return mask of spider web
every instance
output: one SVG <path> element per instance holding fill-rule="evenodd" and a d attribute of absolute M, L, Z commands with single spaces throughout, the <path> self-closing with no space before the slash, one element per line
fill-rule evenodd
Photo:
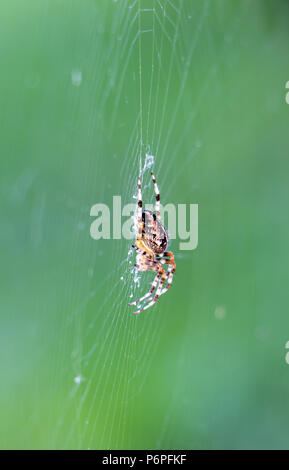
<path fill-rule="evenodd" d="M 51 431 L 49 438 L 40 435 L 38 442 L 39 447 L 62 448 L 163 448 L 174 447 L 181 442 L 173 431 L 185 376 L 183 361 L 190 341 L 191 319 L 184 310 L 177 342 L 171 351 L 171 344 L 160 347 L 164 336 L 176 324 L 177 304 L 178 262 L 191 258 L 189 253 L 176 253 L 177 272 L 170 292 L 161 298 L 157 305 L 138 316 L 133 316 L 127 302 L 146 293 L 154 273 L 134 274 L 135 253 L 130 250 L 131 243 L 125 240 L 88 240 L 87 218 L 92 204 L 99 202 L 110 204 L 114 194 L 121 194 L 123 204 L 135 202 L 137 177 L 141 173 L 143 180 L 143 202 L 154 203 L 154 194 L 149 172 L 153 168 L 159 185 L 162 202 L 185 202 L 172 199 L 178 194 L 176 184 L 184 177 L 187 167 L 196 164 L 207 136 L 219 117 L 213 109 L 210 121 L 202 124 L 202 102 L 209 92 L 212 79 L 217 81 L 218 65 L 234 40 L 250 5 L 248 0 L 231 7 L 224 40 L 216 42 L 210 26 L 221 15 L 226 19 L 227 2 L 220 2 L 217 10 L 214 2 L 207 0 L 200 2 L 180 0 L 124 0 L 101 2 L 89 20 L 80 7 L 91 41 L 88 57 L 94 60 L 94 75 L 85 83 L 85 60 L 82 71 L 77 62 L 72 72 L 72 88 L 80 91 L 74 112 L 78 112 L 79 103 L 87 96 L 81 92 L 88 86 L 91 103 L 89 116 L 80 112 L 74 124 L 86 126 L 87 140 L 74 150 L 67 136 L 63 145 L 71 149 L 69 173 L 73 176 L 77 168 L 78 174 L 72 186 L 78 188 L 74 197 L 59 193 L 59 197 L 70 214 L 72 231 L 68 251 L 74 255 L 67 262 L 65 271 L 69 268 L 70 275 L 61 281 L 61 289 L 55 291 L 55 334 L 58 342 L 51 350 L 50 371 L 40 409 L 35 399 L 35 408 L 27 420 L 27 428 L 35 429 L 40 414 Z M 170 381 L 165 367 L 163 408 L 160 403 L 156 423 L 153 416 L 155 411 L 153 383 L 157 376 L 155 362 L 160 369 L 169 360 L 174 360 L 174 377 Z M 110 170 L 103 155 L 109 155 L 115 171 Z M 31 395 L 38 398 L 39 384 Z M 177 243 L 172 240 L 171 251 L 177 250 Z M 50 411 L 43 414 L 44 402 Z M 152 417 L 145 421 L 146 412 Z M 204 42 L 207 51 L 203 57 Z M 189 295 L 183 302 L 190 302 Z"/>
<path fill-rule="evenodd" d="M 105 83 L 99 84 L 99 110 L 105 110 L 106 100 L 113 100 L 113 113 L 103 121 L 111 140 L 122 124 L 119 119 L 122 114 L 125 121 L 125 102 L 135 100 L 135 113 L 128 117 L 124 132 L 128 137 L 127 148 L 115 149 L 117 158 L 121 160 L 118 187 L 125 203 L 134 201 L 136 194 L 136 181 L 139 174 L 143 177 L 143 202 L 152 202 L 153 190 L 149 177 L 152 164 L 158 177 L 162 200 L 170 202 L 171 193 L 184 168 L 195 159 L 202 145 L 200 133 L 194 132 L 193 123 L 201 109 L 202 101 L 216 72 L 216 52 L 207 22 L 213 7 L 211 1 L 191 2 L 164 0 L 147 1 L 130 1 L 115 2 L 114 9 L 108 6 L 112 21 L 107 33 L 114 37 L 107 58 L 100 57 L 96 68 L 106 60 L 110 65 L 110 80 L 114 85 L 110 91 Z M 149 290 L 148 282 L 152 275 L 137 276 L 132 268 L 135 254 L 130 250 L 127 242 L 108 243 L 111 251 L 111 257 L 107 253 L 108 249 L 102 244 L 108 260 L 103 280 L 100 275 L 92 277 L 90 290 L 69 318 L 69 322 L 75 333 L 72 359 L 74 383 L 70 387 L 65 406 L 59 414 L 53 445 L 64 447 L 76 446 L 82 448 L 131 448 L 141 446 L 141 439 L 136 430 L 137 417 L 141 414 L 139 409 L 158 349 L 169 311 L 167 302 L 160 302 L 158 308 L 149 309 L 144 316 L 133 317 L 126 303 Z M 166 433 L 172 424 L 174 413 L 174 405 L 180 392 L 176 385 L 169 394 L 167 407 L 160 424 L 162 432 L 156 441 L 147 440 L 142 446 L 167 447 Z M 194 61 L 200 38 L 205 35 L 209 45 L 211 64 L 204 72 Z M 182 118 L 183 106 L 190 89 L 189 79 L 195 79 L 201 82 L 196 93 L 190 94 L 192 105 L 181 128 L 177 124 Z M 246 1 L 237 10 L 235 23 L 231 24 L 227 34 L 230 38 L 237 32 L 241 14 L 246 10 Z M 97 265 L 97 247 L 93 245 L 92 264 Z M 187 337 L 179 350 L 179 360 L 185 353 Z M 110 182 L 110 174 L 100 176 L 104 186 Z M 226 42 L 218 52 L 218 61 L 226 49 Z M 213 126 L 216 118 L 214 114 L 207 126 Z M 72 304 L 79 303 L 71 291 Z M 63 356 L 66 352 L 60 349 L 59 356 Z M 180 365 L 178 374 L 184 373 Z M 173 382 L 178 383 L 177 373 Z M 77 250 L 82 250 L 78 241 Z M 184 325 L 189 320 L 185 316 Z M 104 188 L 103 197 L 107 194 Z M 170 294 L 174 295 L 172 287 Z"/>

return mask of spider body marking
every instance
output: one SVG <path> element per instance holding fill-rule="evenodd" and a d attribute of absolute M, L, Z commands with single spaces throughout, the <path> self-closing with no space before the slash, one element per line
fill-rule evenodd
<path fill-rule="evenodd" d="M 142 210 L 142 221 L 143 225 L 142 232 L 142 240 L 144 245 L 148 250 L 157 255 L 162 255 L 168 247 L 169 239 L 167 231 L 163 224 L 159 218 L 157 218 L 156 213 L 152 212 L 148 210 Z"/>
<path fill-rule="evenodd" d="M 154 305 L 158 298 L 168 290 L 171 284 L 176 267 L 173 252 L 166 251 L 169 243 L 169 238 L 168 233 L 160 217 L 160 196 L 156 180 L 153 173 L 151 173 L 156 197 L 156 201 L 155 212 L 142 209 L 142 204 L 141 181 L 138 177 L 138 200 L 137 223 L 137 236 L 136 245 L 132 246 L 137 252 L 135 268 L 142 272 L 150 270 L 156 272 L 155 278 L 151 284 L 151 289 L 142 297 L 130 303 L 129 305 L 135 305 L 140 302 L 144 301 L 148 302 L 145 306 L 134 312 L 136 314 Z M 163 265 L 169 265 L 166 272 Z M 151 294 L 156 290 L 155 296 Z"/>

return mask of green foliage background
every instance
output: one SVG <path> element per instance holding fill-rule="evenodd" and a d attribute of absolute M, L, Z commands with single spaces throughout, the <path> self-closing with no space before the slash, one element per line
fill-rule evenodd
<path fill-rule="evenodd" d="M 135 17 L 139 6 L 132 0 L 29 0 L 1 1 L 0 39 L 1 257 L 1 388 L 0 448 L 129 448 L 152 449 L 289 448 L 289 366 L 284 359 L 289 338 L 288 305 L 288 186 L 289 106 L 285 103 L 285 85 L 288 80 L 289 6 L 287 1 L 212 0 L 208 1 L 140 0 L 141 10 L 156 8 L 160 22 L 146 11 Z M 124 203 L 133 203 L 140 151 L 139 58 L 142 72 L 143 157 L 149 145 L 153 155 L 163 202 L 199 204 L 199 246 L 194 252 L 178 252 L 178 240 L 171 242 L 178 265 L 172 289 L 151 309 L 136 318 L 128 307 L 133 282 L 127 255 L 129 244 L 126 240 L 92 240 L 89 234 L 91 205 L 102 202 L 112 206 L 112 195 L 121 195 Z M 135 298 L 147 289 L 148 274 L 133 294 Z M 215 310 L 226 313 L 220 320 Z M 153 189 L 146 189 L 147 201 Z"/>

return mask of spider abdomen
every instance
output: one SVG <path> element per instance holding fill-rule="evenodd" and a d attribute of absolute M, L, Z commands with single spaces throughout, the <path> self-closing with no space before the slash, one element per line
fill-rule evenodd
<path fill-rule="evenodd" d="M 169 239 L 167 231 L 162 223 L 159 218 L 156 217 L 156 214 L 148 210 L 144 210 L 142 213 L 143 228 L 142 233 L 142 240 L 145 246 L 155 254 L 161 254 L 167 250 Z"/>

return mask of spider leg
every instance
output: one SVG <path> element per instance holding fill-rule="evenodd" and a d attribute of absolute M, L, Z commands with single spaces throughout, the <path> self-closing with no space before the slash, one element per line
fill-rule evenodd
<path fill-rule="evenodd" d="M 149 255 L 143 250 L 142 250 L 136 246 L 134 245 L 132 245 L 132 248 L 134 248 L 138 254 L 139 254 L 144 257 L 147 257 L 148 261 L 149 259 Z M 135 268 L 140 269 L 140 265 L 136 263 L 134 266 Z"/>
<path fill-rule="evenodd" d="M 143 256 L 145 256 L 149 258 L 150 259 L 152 258 L 151 254 L 135 245 L 132 245 L 132 249 L 133 247 L 136 251 L 138 253 Z"/>
<path fill-rule="evenodd" d="M 138 208 L 137 212 L 138 228 L 138 237 L 141 237 L 143 227 L 142 214 L 142 198 L 141 183 L 140 176 L 138 179 Z"/>
<path fill-rule="evenodd" d="M 176 264 L 174 258 L 174 256 L 172 252 L 166 252 L 165 251 L 164 256 L 168 257 L 168 259 L 165 259 L 165 264 L 168 264 L 167 277 L 167 284 L 165 288 L 162 291 L 160 295 L 161 295 L 166 292 L 170 288 L 173 278 L 176 268 Z"/>
<path fill-rule="evenodd" d="M 171 285 L 173 278 L 173 269 L 170 265 L 167 272 L 166 280 L 167 278 L 167 283 L 166 285 L 161 291 L 159 295 L 160 296 L 167 292 L 167 291 Z M 148 298 L 147 297 L 146 302 L 147 302 L 151 301 L 153 298 L 153 296 L 152 296 Z"/>
<path fill-rule="evenodd" d="M 159 295 L 162 295 L 167 292 L 167 291 L 170 287 L 172 283 L 174 274 L 176 268 L 176 264 L 174 258 L 174 256 L 172 252 L 166 252 L 163 254 L 169 258 L 170 259 L 164 259 L 164 257 L 161 261 L 162 264 L 168 264 L 168 269 L 166 274 L 167 282 L 166 286 L 163 288 Z M 152 297 L 146 300 L 148 303 L 152 298 Z"/>
<path fill-rule="evenodd" d="M 144 259 L 141 260 L 141 264 L 136 263 L 134 266 L 136 268 L 141 271 L 144 271 L 140 268 L 142 268 L 142 265 L 144 265 L 148 266 L 148 268 L 144 270 L 154 270 L 152 271 L 156 270 L 154 269 L 157 263 L 155 262 L 157 261 L 150 260 L 150 259 L 147 255 L 147 259 L 144 260 Z"/>
<path fill-rule="evenodd" d="M 150 302 L 145 305 L 145 306 L 134 312 L 132 313 L 137 314 L 147 309 L 153 305 L 158 299 L 162 290 L 162 287 L 166 279 L 166 273 L 164 269 L 162 268 L 161 267 L 160 274 L 159 278 L 160 276 L 159 284 L 157 289 L 156 294 Z"/>
<path fill-rule="evenodd" d="M 152 283 L 151 282 L 151 287 L 149 291 L 145 295 L 138 299 L 128 304 L 131 305 L 135 305 L 140 302 L 147 298 L 148 296 L 149 298 L 154 291 L 158 283 L 161 278 L 162 273 L 160 272 L 158 273 L 157 273 Z"/>
<path fill-rule="evenodd" d="M 145 248 L 141 239 L 137 239 L 136 244 L 137 245 L 132 245 L 132 246 L 140 256 L 141 260 L 141 263 L 147 264 L 152 266 L 154 267 L 157 263 L 158 262 L 154 261 L 154 257 L 152 253 L 146 249 L 143 248 Z M 142 267 L 138 264 L 134 264 L 137 269 L 139 269 Z"/>
<path fill-rule="evenodd" d="M 151 173 L 152 179 L 154 184 L 154 188 L 156 197 L 156 201 L 155 210 L 157 218 L 160 219 L 160 195 L 159 191 L 155 177 L 153 173 Z"/>

